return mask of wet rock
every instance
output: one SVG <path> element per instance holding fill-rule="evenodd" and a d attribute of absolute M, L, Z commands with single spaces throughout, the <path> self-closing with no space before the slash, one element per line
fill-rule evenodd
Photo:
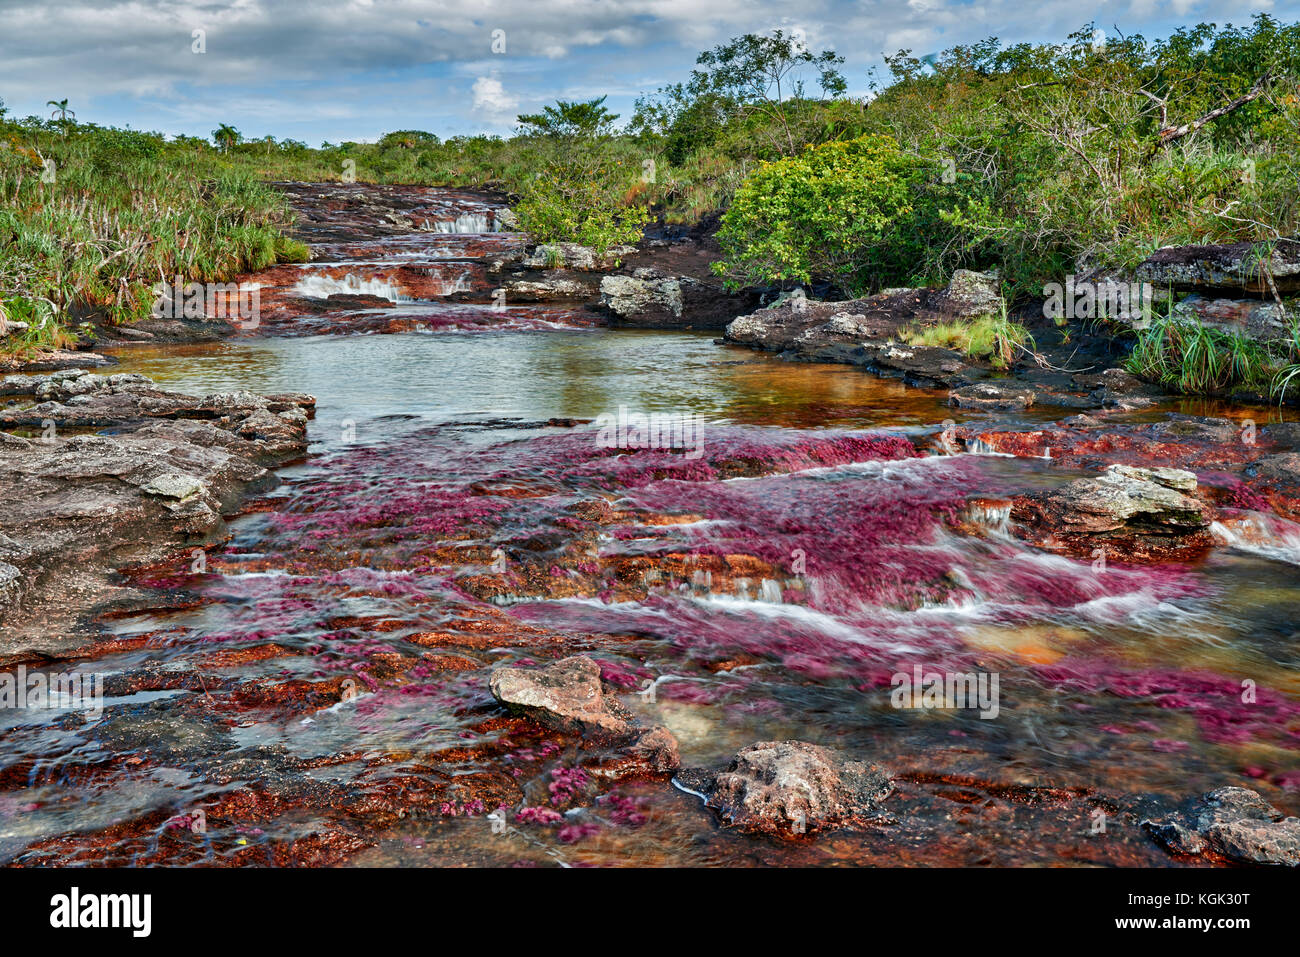
<path fill-rule="evenodd" d="M 1238 787 L 1225 787 L 1203 795 L 1181 812 L 1161 821 L 1144 820 L 1141 825 L 1160 843 L 1175 853 L 1196 856 L 1210 850 L 1230 859 L 1246 863 L 1300 866 L 1300 819 L 1284 816 L 1254 791 Z"/>
<path fill-rule="evenodd" d="M 1208 531 L 1212 515 L 1208 505 L 1197 496 L 1196 474 L 1172 468 L 1140 468 L 1111 464 L 1100 477 L 1079 479 L 1057 489 L 1015 497 L 1011 515 L 1015 533 L 1039 546 L 1091 558 L 1098 547 L 1117 560 L 1142 562 L 1186 559 L 1204 552 L 1212 543 Z"/>
<path fill-rule="evenodd" d="M 971 385 L 949 392 L 949 404 L 959 408 L 1004 411 L 1024 410 L 1034 404 L 1036 396 L 1035 391 L 1031 388 L 1002 385 L 984 382 Z"/>
<path fill-rule="evenodd" d="M 320 314 L 341 311 L 385 309 L 395 309 L 397 305 L 396 301 L 380 296 L 368 294 L 334 293 L 321 298 L 294 296 L 287 296 L 282 300 L 286 306 L 306 314 Z"/>
<path fill-rule="evenodd" d="M 1300 291 L 1300 240 L 1284 239 L 1271 244 L 1245 242 L 1227 245 L 1195 245 L 1163 247 L 1138 266 L 1136 271 L 1137 279 L 1158 286 L 1197 290 L 1241 290 L 1266 294 L 1270 292 L 1269 276 L 1279 293 Z"/>
<path fill-rule="evenodd" d="M 1145 407 L 1153 404 L 1166 393 L 1157 385 L 1145 382 L 1120 368 L 1110 368 L 1098 373 L 1082 373 L 1073 375 L 1071 382 L 1076 387 L 1089 390 L 1088 398 L 1096 406 L 1109 409 L 1128 410 Z"/>
<path fill-rule="evenodd" d="M 1300 487 L 1300 453 L 1289 452 L 1260 459 L 1247 468 L 1247 473 L 1256 478 L 1263 484 L 1291 487 Z"/>
<path fill-rule="evenodd" d="M 635 727 L 631 715 L 615 698 L 604 695 L 598 663 L 585 656 L 573 656 L 540 668 L 502 666 L 495 669 L 490 676 L 490 689 L 494 697 L 509 709 L 526 715 L 544 726 L 559 730 L 576 731 L 608 738 L 623 738 L 632 733 Z"/>
<path fill-rule="evenodd" d="M 1242 443 L 1242 425 L 1238 422 L 1223 418 L 1201 417 L 1178 414 L 1170 414 L 1165 420 L 1152 425 L 1150 431 L 1153 436 L 1162 439 L 1173 439 L 1227 445 Z"/>
<path fill-rule="evenodd" d="M 672 773 L 680 768 L 679 746 L 677 740 L 669 730 L 662 726 L 655 726 L 643 731 L 606 760 L 592 767 L 593 773 L 607 779 L 621 779 L 631 777 L 655 777 Z"/>
<path fill-rule="evenodd" d="M 860 825 L 879 815 L 881 805 L 894 788 L 889 773 L 876 765 L 849 760 L 837 751 L 802 741 L 761 742 L 741 750 L 721 772 L 690 768 L 675 779 L 680 786 L 704 796 L 707 806 L 714 808 L 725 821 L 743 830 L 780 835 Z"/>
<path fill-rule="evenodd" d="M 1269 442 L 1280 448 L 1295 451 L 1300 451 L 1300 422 L 1286 422 L 1267 425 L 1260 430 Z"/>
<path fill-rule="evenodd" d="M 1243 474 L 1247 484 L 1260 493 L 1275 512 L 1292 521 L 1300 521 L 1300 453 L 1288 452 L 1263 457 L 1247 466 Z"/>
<path fill-rule="evenodd" d="M 640 734 L 631 747 L 632 755 L 652 772 L 661 773 L 674 771 L 680 767 L 680 758 L 677 740 L 667 728 L 660 726 L 655 726 Z"/>
<path fill-rule="evenodd" d="M 195 719 L 167 710 L 161 701 L 150 705 L 116 708 L 106 712 L 104 718 L 93 731 L 93 738 L 114 754 L 133 754 L 151 757 L 161 761 L 199 761 L 233 748 L 228 731 L 217 722 Z"/>

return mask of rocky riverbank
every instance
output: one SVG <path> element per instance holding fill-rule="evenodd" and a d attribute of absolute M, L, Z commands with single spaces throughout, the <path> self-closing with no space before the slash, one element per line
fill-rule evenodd
<path fill-rule="evenodd" d="M 87 618 L 115 609 L 128 609 L 145 597 L 117 575 L 121 568 L 169 559 L 187 563 L 203 561 L 203 550 L 226 540 L 224 516 L 233 512 L 247 493 L 268 491 L 277 481 L 270 469 L 306 454 L 306 423 L 315 405 L 312 396 L 227 393 L 198 397 L 166 391 L 139 374 L 104 375 L 83 370 L 66 370 L 43 376 L 12 375 L 0 380 L 0 616 L 4 626 L 0 655 L 11 660 L 30 655 L 65 655 L 87 641 Z"/>

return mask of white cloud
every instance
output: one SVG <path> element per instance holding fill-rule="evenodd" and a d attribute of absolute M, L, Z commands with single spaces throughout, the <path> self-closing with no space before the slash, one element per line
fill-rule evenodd
<path fill-rule="evenodd" d="M 506 93 L 501 81 L 493 76 L 480 76 L 472 85 L 474 111 L 482 113 L 494 123 L 513 118 L 519 99 Z"/>

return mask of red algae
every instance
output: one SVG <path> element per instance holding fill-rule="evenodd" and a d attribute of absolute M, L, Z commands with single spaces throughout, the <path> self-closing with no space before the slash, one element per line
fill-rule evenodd
<path fill-rule="evenodd" d="M 998 526 L 996 502 L 1113 461 L 1195 468 L 1220 507 L 1267 513 L 1270 500 L 1239 469 L 1276 448 L 1197 439 L 1194 429 L 1141 422 L 1019 431 L 966 426 L 960 436 L 1037 462 L 922 454 L 913 438 L 889 432 L 704 423 L 699 449 L 606 448 L 592 422 L 556 418 L 533 422 L 475 417 L 434 425 L 418 420 L 327 451 L 285 476 L 280 493 L 251 503 L 225 546 L 208 549 L 206 573 L 191 572 L 191 557 L 130 573 L 128 582 L 157 598 L 111 612 L 115 633 L 78 649 L 79 664 L 109 672 L 109 705 L 97 723 L 73 715 L 5 730 L 13 757 L 0 776 L 0 818 L 22 815 L 30 838 L 10 864 L 330 865 L 387 860 L 384 847 L 445 848 L 444 863 L 516 863 L 520 847 L 563 863 L 745 863 L 754 855 L 752 839 L 727 833 L 664 779 L 630 771 L 604 743 L 545 728 L 502 708 L 488 691 L 490 670 L 583 654 L 598 662 L 604 693 L 677 738 L 684 763 L 714 766 L 755 741 L 802 738 L 897 770 L 896 827 L 763 848 L 764 860 L 796 864 L 1170 863 L 1156 845 L 1082 839 L 1098 806 L 1136 826 L 1130 799 L 1250 782 L 1280 807 L 1300 811 L 1300 703 L 1281 683 L 1245 690 L 1224 656 L 1197 659 L 1167 637 L 1204 643 L 1198 627 L 1239 579 L 1232 568 L 1185 563 L 1136 566 L 1071 559 L 1029 547 Z M 270 333 L 576 327 L 594 321 L 563 309 L 433 301 L 487 289 L 485 271 L 436 259 L 502 253 L 516 238 L 393 235 L 381 226 L 352 229 L 343 203 L 320 208 L 316 291 L 371 280 L 420 303 L 339 300 L 302 307 L 304 268 L 280 267 L 266 274 Z M 890 700 L 896 677 L 914 670 L 1000 677 L 1000 716 L 986 721 L 971 709 L 897 708 Z M 414 222 L 437 223 L 492 204 L 403 186 L 392 194 Z M 1260 616 L 1259 634 L 1247 635 L 1224 613 L 1214 625 L 1280 662 L 1287 623 Z M 84 828 L 69 834 L 65 815 L 76 812 Z"/>

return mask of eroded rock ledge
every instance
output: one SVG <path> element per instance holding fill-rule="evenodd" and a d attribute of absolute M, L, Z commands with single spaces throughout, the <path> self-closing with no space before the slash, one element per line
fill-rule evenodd
<path fill-rule="evenodd" d="M 9 376 L 0 381 L 0 393 L 8 404 L 0 413 L 0 537 L 0 657 L 28 653 L 57 654 L 78 643 L 75 634 L 89 612 L 131 602 L 137 593 L 116 581 L 115 571 L 129 565 L 154 563 L 182 549 L 203 548 L 226 538 L 225 518 L 246 492 L 267 490 L 278 481 L 268 469 L 304 455 L 307 447 L 306 426 L 316 400 L 301 394 L 267 395 L 236 391 L 199 397 L 163 390 L 141 374 L 100 375 L 83 370 L 66 370 L 46 376 Z"/>

